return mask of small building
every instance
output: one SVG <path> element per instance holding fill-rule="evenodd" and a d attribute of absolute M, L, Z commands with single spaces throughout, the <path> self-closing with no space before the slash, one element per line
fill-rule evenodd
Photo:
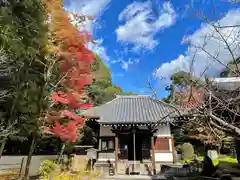
<path fill-rule="evenodd" d="M 97 107 L 91 108 L 83 114 L 89 118 L 96 118 L 100 126 L 98 141 L 98 162 L 105 162 L 110 161 L 115 163 L 116 171 L 121 163 L 126 163 L 151 164 L 153 171 L 156 169 L 156 163 L 173 163 L 175 158 L 174 147 L 174 140 L 171 131 L 171 125 L 175 116 L 178 114 L 177 109 L 173 106 L 159 100 L 155 100 L 148 96 L 117 96 L 115 99 L 103 105 Z"/>

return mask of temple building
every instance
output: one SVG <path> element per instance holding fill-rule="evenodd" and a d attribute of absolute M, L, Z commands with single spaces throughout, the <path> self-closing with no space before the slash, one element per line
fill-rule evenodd
<path fill-rule="evenodd" d="M 156 170 L 156 164 L 161 163 L 173 163 L 175 159 L 174 140 L 171 133 L 171 129 L 174 119 L 177 115 L 177 109 L 173 106 L 161 101 L 153 99 L 148 96 L 117 96 L 116 98 L 109 102 L 100 106 L 91 108 L 84 113 L 85 116 L 92 119 L 96 119 L 99 125 L 98 142 L 98 156 L 97 163 L 103 163 L 109 160 L 115 164 L 115 168 L 117 172 L 123 171 L 125 167 L 131 166 L 131 172 L 140 172 L 139 167 L 144 164 L 150 166 L 154 173 Z"/>

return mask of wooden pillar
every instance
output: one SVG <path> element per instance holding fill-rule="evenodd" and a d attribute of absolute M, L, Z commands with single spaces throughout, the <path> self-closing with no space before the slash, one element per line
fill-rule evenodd
<path fill-rule="evenodd" d="M 173 162 L 174 164 L 176 161 L 176 156 L 175 149 L 174 136 L 172 136 L 171 140 L 172 148 Z"/>
<path fill-rule="evenodd" d="M 117 175 L 118 172 L 118 147 L 119 141 L 118 136 L 119 135 L 115 134 L 115 152 L 114 150 L 115 156 L 115 169 Z"/>
<path fill-rule="evenodd" d="M 137 130 L 133 129 L 133 150 L 134 158 L 133 171 L 134 174 L 136 167 L 136 139 L 134 138 L 136 138 L 135 134 L 136 132 L 135 131 Z"/>
<path fill-rule="evenodd" d="M 152 155 L 152 165 L 153 173 L 155 176 L 156 172 L 155 158 L 155 147 L 154 136 L 151 137 L 151 141 Z"/>
<path fill-rule="evenodd" d="M 102 139 L 99 139 L 99 145 L 98 150 L 101 151 L 102 143 Z"/>

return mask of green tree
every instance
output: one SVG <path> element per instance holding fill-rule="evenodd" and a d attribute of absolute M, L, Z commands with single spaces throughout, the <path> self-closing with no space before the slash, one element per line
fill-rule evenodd
<path fill-rule="evenodd" d="M 95 78 L 92 84 L 93 85 L 88 86 L 87 90 L 87 94 L 89 98 L 89 101 L 95 105 L 93 106 L 97 106 L 105 103 L 109 101 L 110 101 L 116 97 L 116 95 L 137 95 L 136 93 L 130 92 L 123 92 L 123 91 L 120 86 L 113 85 L 112 80 L 111 74 L 111 70 L 106 66 L 100 57 L 96 54 L 95 55 L 96 59 L 92 65 L 92 69 L 94 77 Z"/>
<path fill-rule="evenodd" d="M 48 66 L 46 66 L 47 62 L 45 58 L 46 53 L 45 51 L 47 28 L 45 21 L 46 20 L 45 16 L 44 7 L 41 0 L 24 0 L 20 1 L 10 0 L 0 8 L 0 47 L 8 57 L 10 65 L 8 69 L 11 74 L 9 77 L 8 85 L 4 86 L 10 94 L 7 98 L 6 102 L 1 107 L 1 111 L 5 112 L 4 121 L 7 128 L 14 122 L 17 122 L 14 128 L 19 129 L 19 133 L 16 135 L 26 139 L 31 138 L 32 142 L 29 148 L 29 155 L 27 161 L 26 170 L 25 172 L 27 176 L 32 154 L 36 145 L 36 141 L 40 134 L 39 127 L 39 120 L 44 109 L 47 106 L 45 97 L 43 98 L 46 93 L 46 79 L 44 71 Z M 6 142 L 9 137 L 7 137 L 1 142 L 0 155 L 1 155 L 4 149 Z"/>
<path fill-rule="evenodd" d="M 133 92 L 124 92 L 123 95 L 126 96 L 134 96 L 139 95 L 137 93 Z"/>
<path fill-rule="evenodd" d="M 238 71 L 239 73 L 240 67 L 240 57 L 238 58 L 237 58 L 235 62 L 233 61 L 232 61 L 227 64 L 227 68 L 226 66 L 220 74 L 220 77 L 230 77 L 239 76 Z"/>
<path fill-rule="evenodd" d="M 165 101 L 163 102 L 172 103 L 178 103 L 179 100 L 175 95 L 176 92 L 184 92 L 189 90 L 188 88 L 191 86 L 197 88 L 197 89 L 203 86 L 204 84 L 204 83 L 201 79 L 194 76 L 187 72 L 183 71 L 181 71 L 174 73 L 171 77 L 171 79 L 172 83 L 168 86 L 165 88 L 168 92 L 169 90 L 169 95 L 161 100 Z"/>
<path fill-rule="evenodd" d="M 165 97 L 161 100 L 167 103 L 170 103 L 171 99 L 170 98 L 172 97 L 169 96 Z"/>
<path fill-rule="evenodd" d="M 184 88 L 190 85 L 195 87 L 199 87 L 205 83 L 199 78 L 194 76 L 190 73 L 184 71 L 180 71 L 175 73 L 171 76 L 172 83 L 173 85 L 177 85 L 180 88 Z"/>

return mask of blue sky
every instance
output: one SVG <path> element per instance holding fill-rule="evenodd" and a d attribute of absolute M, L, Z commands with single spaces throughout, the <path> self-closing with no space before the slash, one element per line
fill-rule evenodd
<path fill-rule="evenodd" d="M 180 70 L 189 70 L 189 63 L 194 51 L 187 43 L 183 44 L 183 39 L 189 39 L 194 43 L 202 43 L 204 35 L 212 31 L 211 27 L 205 24 L 198 18 L 194 14 L 192 7 L 198 11 L 202 11 L 214 20 L 218 19 L 221 25 L 225 25 L 240 24 L 240 12 L 239 5 L 226 3 L 228 0 L 173 0 L 171 1 L 161 0 L 70 0 L 65 0 L 65 8 L 68 10 L 95 16 L 96 20 L 86 22 L 83 27 L 92 32 L 93 38 L 98 42 L 97 45 L 89 45 L 89 47 L 101 56 L 104 62 L 108 65 L 112 72 L 113 83 L 119 86 L 125 91 L 132 91 L 141 94 L 148 94 L 151 92 L 145 86 L 150 79 L 158 94 L 160 99 L 168 94 L 164 89 L 166 85 L 170 83 L 169 78 L 173 72 Z M 224 67 L 208 59 L 205 53 L 199 52 L 196 56 L 196 60 L 194 60 L 194 75 L 199 75 L 208 67 L 206 74 L 210 76 L 215 76 Z M 209 44 L 205 48 L 210 52 L 214 54 L 219 49 L 216 45 L 215 40 L 209 40 Z M 218 54 L 224 64 L 232 59 L 228 53 Z M 234 35 L 233 30 L 228 34 L 234 37 Z M 211 9 L 215 9 L 214 15 Z"/>

